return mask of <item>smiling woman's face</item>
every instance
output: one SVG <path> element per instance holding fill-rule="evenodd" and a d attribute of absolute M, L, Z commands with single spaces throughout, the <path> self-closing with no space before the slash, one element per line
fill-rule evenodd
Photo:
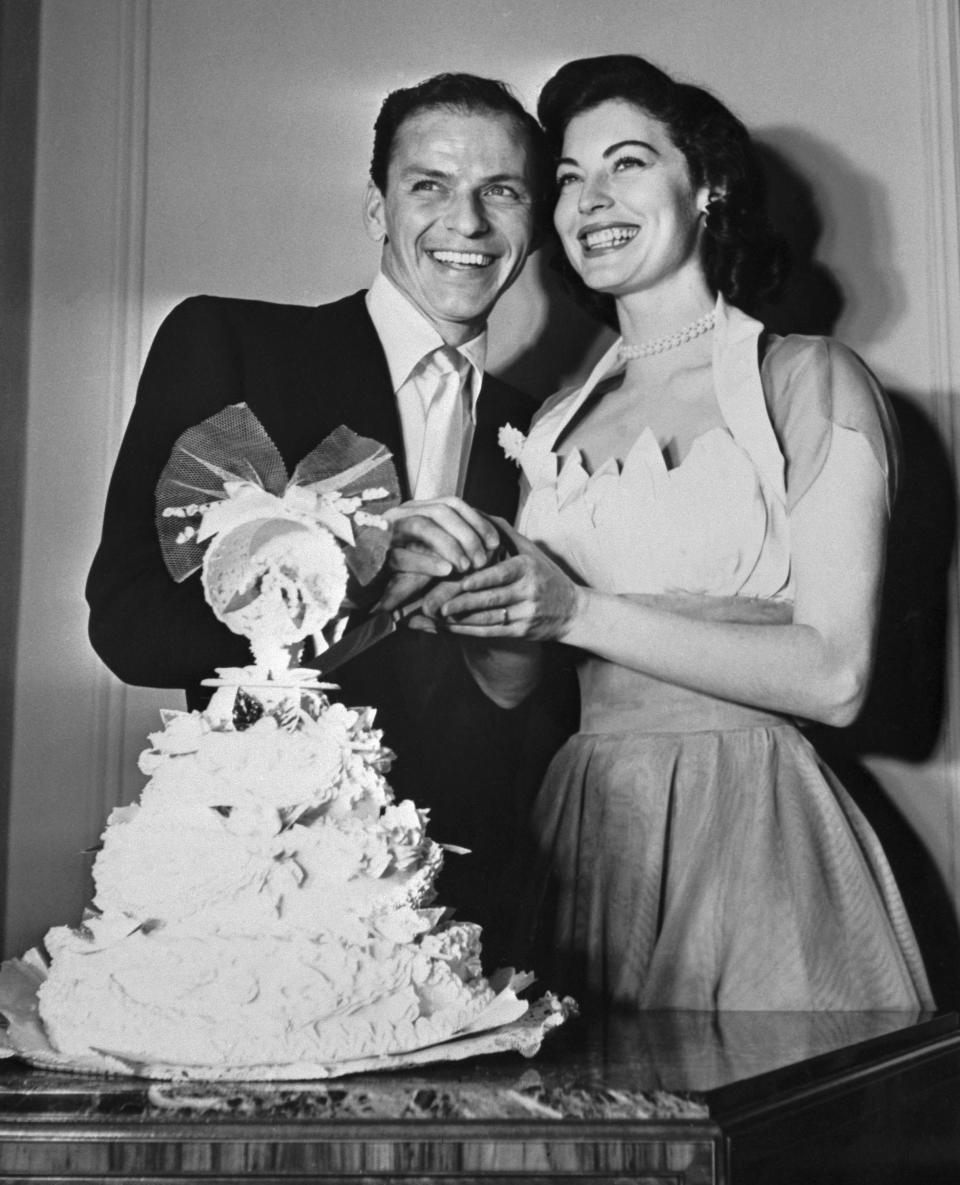
<path fill-rule="evenodd" d="M 665 125 L 627 101 L 609 100 L 574 117 L 567 128 L 557 174 L 560 189 L 554 219 L 568 259 L 590 288 L 616 296 L 703 279 L 698 245 L 709 189 L 693 187 L 685 157 L 672 141 Z"/>

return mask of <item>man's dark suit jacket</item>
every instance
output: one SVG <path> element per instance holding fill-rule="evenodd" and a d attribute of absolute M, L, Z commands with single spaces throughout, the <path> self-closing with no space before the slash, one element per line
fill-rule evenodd
<path fill-rule="evenodd" d="M 199 683 L 218 667 L 247 665 L 251 657 L 247 642 L 218 622 L 205 602 L 198 573 L 177 585 L 164 567 L 155 526 L 154 492 L 159 475 L 179 434 L 230 404 L 246 401 L 280 451 L 289 473 L 303 456 L 341 423 L 386 445 L 393 453 L 404 498 L 409 497 L 400 424 L 386 360 L 361 292 L 323 307 L 301 307 L 213 297 L 194 297 L 177 306 L 163 323 L 149 353 L 108 492 L 102 538 L 87 582 L 91 640 L 99 656 L 121 680 L 142 686 L 185 688 L 189 707 L 202 706 L 206 697 Z M 375 706 L 386 744 L 398 755 L 389 779 L 397 796 L 430 808 L 432 838 L 470 848 L 471 856 L 448 855 L 438 903 L 456 907 L 460 918 L 482 922 L 495 946 L 503 901 L 498 895 L 513 836 L 521 830 L 529 782 L 538 778 L 541 764 L 524 749 L 525 712 L 500 710 L 480 692 L 466 669 L 457 639 L 403 630 L 336 672 L 346 704 Z M 517 503 L 518 471 L 497 446 L 497 429 L 507 421 L 525 431 L 534 403 L 492 376 L 484 377 L 463 498 L 474 506 L 512 521 Z M 527 784 L 517 788 L 520 768 L 525 767 Z"/>

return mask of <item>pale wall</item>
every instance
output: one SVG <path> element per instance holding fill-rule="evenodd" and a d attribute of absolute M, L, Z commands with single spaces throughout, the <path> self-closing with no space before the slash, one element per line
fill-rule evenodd
<path fill-rule="evenodd" d="M 940 245 L 931 231 L 931 185 L 930 91 L 949 87 L 931 67 L 931 37 L 956 27 L 948 0 L 806 0 L 803 4 L 757 0 L 553 0 L 77 0 L 45 0 L 43 10 L 27 486 L 8 882 L 7 951 L 18 951 L 56 921 L 75 921 L 88 890 L 82 849 L 96 839 L 106 810 L 139 786 L 133 759 L 164 695 L 125 691 L 107 675 L 87 645 L 83 581 L 97 538 L 105 487 L 143 354 L 163 314 L 182 296 L 199 291 L 316 303 L 366 284 L 376 265 L 375 251 L 362 232 L 359 201 L 369 154 L 371 125 L 384 91 L 442 69 L 463 69 L 507 79 L 531 105 L 543 80 L 564 60 L 587 53 L 635 51 L 718 91 L 807 187 L 822 224 L 815 258 L 843 296 L 836 333 L 866 355 L 883 380 L 948 433 L 952 370 L 930 335 L 947 314 L 927 279 Z M 950 748 L 907 761 L 888 757 L 877 768 L 895 803 L 915 827 L 956 901 L 957 788 Z M 546 304 L 532 267 L 494 316 L 494 363 L 542 394 L 583 361 L 545 332 Z"/>

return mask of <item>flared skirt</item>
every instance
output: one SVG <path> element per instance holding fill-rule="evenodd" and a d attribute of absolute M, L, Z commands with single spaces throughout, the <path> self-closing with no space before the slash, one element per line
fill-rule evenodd
<path fill-rule="evenodd" d="M 624 678 L 607 674 L 587 686 L 583 727 L 555 756 L 533 809 L 534 885 L 526 912 L 540 979 L 552 988 L 639 1009 L 862 1010 L 933 1008 L 927 978 L 906 910 L 879 842 L 862 813 L 798 728 L 780 717 L 663 686 L 644 687 L 638 702 L 623 701 Z M 635 692 L 638 677 L 625 680 Z"/>

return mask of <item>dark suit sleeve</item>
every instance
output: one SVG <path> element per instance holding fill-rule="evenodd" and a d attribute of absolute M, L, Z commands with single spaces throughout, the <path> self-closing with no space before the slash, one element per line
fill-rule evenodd
<path fill-rule="evenodd" d="M 179 434 L 226 405 L 243 399 L 238 358 L 228 322 L 220 313 L 215 299 L 196 297 L 176 307 L 163 322 L 149 353 L 108 491 L 101 539 L 87 582 L 90 640 L 102 660 L 122 681 L 143 686 L 188 688 L 211 674 L 216 666 L 242 665 L 250 661 L 249 644 L 217 621 L 204 601 L 199 572 L 177 585 L 164 566 L 156 532 L 154 498 L 156 483 Z"/>

